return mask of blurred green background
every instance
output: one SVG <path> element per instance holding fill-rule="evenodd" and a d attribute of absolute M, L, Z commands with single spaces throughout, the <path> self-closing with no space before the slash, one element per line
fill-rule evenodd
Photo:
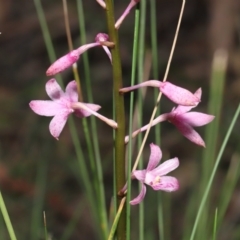
<path fill-rule="evenodd" d="M 1 110 L 0 125 L 0 187 L 18 239 L 43 239 L 42 222 L 42 211 L 46 211 L 48 230 L 55 239 L 60 239 L 66 227 L 77 209 L 81 213 L 77 225 L 69 239 L 98 239 L 94 232 L 88 204 L 82 190 L 81 179 L 77 170 L 75 152 L 67 125 L 57 141 L 51 136 L 48 129 L 50 118 L 37 116 L 29 108 L 28 103 L 35 99 L 48 99 L 45 90 L 46 77 L 45 72 L 50 64 L 33 1 L 23 0 L 19 1 L 7 0 L 0 0 L 0 106 Z M 222 48 L 229 52 L 218 141 L 221 143 L 240 98 L 240 1 L 232 0 L 187 1 L 179 36 L 168 80 L 178 85 L 185 87 L 194 92 L 197 88 L 202 87 L 203 95 L 199 110 L 206 113 L 208 100 L 213 55 L 216 50 Z M 183 227 L 182 220 L 186 207 L 185 202 L 191 192 L 192 183 L 196 180 L 196 166 L 201 159 L 201 149 L 188 141 L 170 124 L 164 123 L 162 129 L 162 147 L 165 161 L 168 156 L 178 156 L 181 161 L 181 168 L 174 173 L 179 179 L 182 188 L 173 197 L 175 216 L 171 225 L 175 230 L 173 239 L 179 239 Z M 112 118 L 111 67 L 108 59 L 101 48 L 90 49 L 89 54 L 94 102 L 102 106 L 101 113 Z M 162 80 L 172 43 L 182 1 L 172 0 L 159 0 L 157 3 L 159 75 Z M 62 1 L 52 1 L 42 0 L 43 6 L 57 56 L 60 57 L 68 51 L 63 14 Z M 112 130 L 103 123 L 98 121 L 98 129 L 104 172 L 104 180 L 106 184 L 106 197 L 108 208 L 112 194 Z M 129 86 L 130 80 L 134 17 L 134 10 L 124 22 L 120 29 L 121 53 L 123 65 L 124 86 Z M 100 32 L 106 32 L 105 13 L 97 3 L 93 1 L 84 1 L 84 7 L 88 42 L 93 42 L 96 34 Z M 239 133 L 240 125 L 239 120 L 224 153 L 214 187 L 215 191 L 221 189 L 221 178 L 226 172 L 233 154 L 239 154 Z M 75 1 L 68 1 L 71 30 L 75 48 L 80 45 L 78 21 Z M 239 186 L 234 193 L 226 217 L 227 221 L 239 225 L 240 217 L 239 206 L 240 192 Z M 143 122 L 147 123 L 153 108 L 152 88 L 147 93 L 144 105 L 145 109 Z M 116 9 L 116 16 L 120 16 L 129 1 L 115 1 Z M 83 149 L 86 149 L 81 121 L 75 118 Z M 2 217 L 0 217 L 0 239 L 9 239 Z M 164 99 L 161 104 L 163 113 L 169 111 L 174 106 Z M 67 70 L 62 74 L 65 84 L 73 79 L 71 70 Z M 146 50 L 150 49 L 151 44 L 149 28 L 146 27 Z M 86 96 L 84 77 L 80 59 L 79 66 L 85 100 Z M 150 151 L 146 144 L 144 155 L 146 162 Z M 205 130 L 201 128 L 196 130 L 203 136 Z M 126 106 L 129 101 L 129 95 L 126 95 Z M 228 239 L 223 234 L 221 239 Z M 148 143 L 153 141 L 150 136 Z"/>

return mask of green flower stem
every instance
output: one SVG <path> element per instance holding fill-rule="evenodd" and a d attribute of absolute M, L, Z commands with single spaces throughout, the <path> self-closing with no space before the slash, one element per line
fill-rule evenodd
<path fill-rule="evenodd" d="M 116 45 L 112 49 L 112 54 L 113 76 L 113 91 L 115 107 L 115 118 L 118 124 L 118 129 L 116 130 L 115 141 L 115 166 L 116 184 L 116 188 L 117 192 L 122 189 L 126 181 L 125 176 L 125 146 L 124 142 L 125 128 L 125 119 L 124 104 L 124 100 L 123 95 L 119 95 L 119 89 L 122 88 L 122 71 L 120 55 L 119 46 L 118 33 L 114 26 L 115 24 L 114 12 L 112 0 L 106 0 L 106 10 L 108 29 L 110 40 Z M 126 238 L 126 211 L 124 207 L 119 220 L 117 228 L 117 236 L 118 240 L 122 240 Z M 118 207 L 119 205 L 121 199 L 118 199 Z"/>
<path fill-rule="evenodd" d="M 14 230 L 11 223 L 6 207 L 2 196 L 1 191 L 0 192 L 0 209 L 2 213 L 4 220 L 8 230 L 9 235 L 11 240 L 17 240 L 16 236 L 15 235 Z"/>
<path fill-rule="evenodd" d="M 137 59 L 138 53 L 138 49 L 139 37 L 138 39 L 139 33 L 139 23 L 140 21 L 139 6 L 138 4 L 135 13 L 135 19 L 134 36 L 133 43 L 132 64 L 131 81 L 131 85 L 135 84 L 136 75 Z M 127 167 L 128 171 L 127 176 L 127 190 L 128 188 L 127 195 L 127 201 L 128 203 L 131 199 L 131 176 L 132 160 L 131 162 L 132 154 L 132 149 L 133 145 L 132 142 L 132 138 L 129 139 L 128 150 L 127 161 L 128 165 Z M 130 92 L 130 103 L 129 124 L 129 136 L 131 135 L 133 126 L 132 125 L 133 121 L 134 103 L 134 92 Z M 127 221 L 127 234 L 126 236 L 127 240 L 131 239 L 131 205 L 127 203 L 126 207 Z"/>

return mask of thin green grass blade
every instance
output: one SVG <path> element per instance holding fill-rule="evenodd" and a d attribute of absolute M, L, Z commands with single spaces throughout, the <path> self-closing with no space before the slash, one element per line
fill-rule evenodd
<path fill-rule="evenodd" d="M 107 239 L 110 240 L 112 240 L 114 237 L 116 230 L 119 220 L 120 216 L 121 216 L 122 210 L 123 210 L 126 199 L 126 197 L 124 197 L 124 199 L 123 197 L 119 206 L 118 211 L 116 214 L 113 224 L 109 233 L 109 235 Z"/>
<path fill-rule="evenodd" d="M 71 219 L 67 226 L 65 228 L 61 238 L 59 239 L 62 240 L 66 240 L 70 239 L 70 238 L 80 219 L 83 215 L 82 214 L 83 211 L 86 206 L 81 202 L 80 202 L 77 208 L 74 212 L 74 214 Z"/>
<path fill-rule="evenodd" d="M 215 117 L 214 121 L 210 124 L 205 127 L 205 139 L 207 148 L 203 152 L 202 169 L 202 174 L 201 185 L 200 183 L 201 189 L 200 194 L 202 194 L 208 182 L 209 177 L 214 164 L 216 153 L 217 148 L 220 122 L 221 114 L 223 93 L 227 63 L 227 52 L 223 50 L 217 50 L 214 55 L 213 62 L 212 70 L 212 74 L 210 82 L 210 92 L 208 108 L 208 113 L 214 115 Z M 204 208 L 201 219 L 199 223 L 199 228 L 198 235 L 200 240 L 209 238 L 211 230 L 208 226 L 209 226 L 208 219 L 209 219 L 210 203 L 207 201 Z"/>
<path fill-rule="evenodd" d="M 157 11 L 156 4 L 156 0 L 151 0 L 150 3 L 150 11 L 151 31 L 151 35 L 152 55 L 152 68 L 153 76 L 154 80 L 159 78 L 158 73 L 158 58 L 157 37 L 157 15 L 156 17 Z M 157 209 L 158 217 L 158 224 L 159 236 L 161 240 L 164 240 L 164 227 L 163 206 L 163 200 L 161 191 L 157 191 L 157 195 L 158 211 Z M 161 142 L 160 135 L 161 137 L 161 131 L 160 124 L 159 124 L 154 127 L 155 132 L 155 142 L 159 147 Z M 159 93 L 158 89 L 154 89 L 154 98 L 157 99 Z M 156 115 L 160 115 L 160 104 L 159 107 L 156 113 Z"/>
<path fill-rule="evenodd" d="M 33 205 L 31 223 L 29 226 L 31 226 L 30 233 L 30 237 L 29 239 L 33 240 L 38 239 L 41 234 L 42 230 L 42 214 L 45 196 L 47 179 L 48 159 L 47 155 L 50 151 L 49 150 L 49 144 L 46 143 L 46 145 L 43 150 L 41 155 L 41 159 L 38 159 L 37 175 L 36 180 L 36 186 L 37 190 L 34 197 L 33 201 Z"/>
<path fill-rule="evenodd" d="M 224 219 L 224 215 L 226 214 L 227 208 L 229 204 L 235 187 L 240 176 L 240 158 L 239 154 L 235 153 L 236 154 L 233 154 L 230 164 L 230 166 L 225 179 L 222 187 L 221 188 L 221 193 L 219 197 L 219 202 L 218 206 L 219 212 L 218 217 L 218 221 L 217 225 L 219 230 L 220 228 L 223 223 Z"/>
<path fill-rule="evenodd" d="M 145 46 L 145 35 L 146 15 L 146 0 L 141 0 L 140 3 L 140 19 L 139 40 L 139 45 L 138 60 L 139 58 L 138 65 L 138 81 L 139 83 L 144 81 L 144 66 Z M 144 200 L 139 206 L 139 240 L 144 240 Z M 139 108 L 138 118 L 138 122 L 139 126 L 137 127 L 141 127 L 142 125 L 143 107 L 143 103 L 142 94 L 138 94 L 138 100 L 137 100 Z M 139 150 L 142 143 L 142 134 L 139 134 L 138 139 L 138 148 Z M 139 163 L 139 168 L 143 170 L 143 161 L 141 156 Z M 141 190 L 141 185 L 139 182 L 139 190 Z"/>
<path fill-rule="evenodd" d="M 128 171 L 127 176 L 127 190 L 128 188 L 127 194 L 126 215 L 127 219 L 126 238 L 127 240 L 131 240 L 131 205 L 129 204 L 131 197 L 131 179 L 132 159 L 132 139 L 130 136 L 128 146 L 127 167 Z M 131 81 L 131 85 L 135 85 L 136 76 L 137 56 L 138 51 L 139 21 L 140 20 L 139 15 L 139 5 L 137 5 L 137 9 L 135 11 L 135 23 L 134 30 L 133 47 L 132 62 Z M 133 131 L 132 122 L 133 124 L 134 99 L 134 92 L 130 92 L 130 104 L 129 125 L 129 137 Z"/>
<path fill-rule="evenodd" d="M 96 223 L 100 222 L 99 221 L 98 212 L 97 207 L 95 201 L 95 197 L 92 190 L 91 184 L 91 180 L 89 176 L 88 172 L 84 159 L 84 157 L 80 143 L 77 133 L 77 130 L 73 128 L 70 128 L 70 130 L 77 157 L 77 159 L 79 167 L 79 172 L 82 178 L 83 184 L 85 187 L 85 188 L 91 208 L 92 208 L 92 212 L 95 219 Z M 72 124 L 74 127 L 73 123 L 73 119 L 71 118 L 69 118 L 70 124 Z M 96 225 L 94 226 L 101 227 L 97 224 L 94 224 Z"/>
<path fill-rule="evenodd" d="M 4 220 L 9 234 L 11 240 L 17 240 L 12 224 L 9 216 L 8 213 L 6 206 L 4 202 L 4 199 L 3 199 L 1 191 L 0 192 L 0 209 L 2 213 L 3 217 Z"/>
<path fill-rule="evenodd" d="M 213 231 L 213 235 L 212 240 L 216 240 L 217 225 L 218 219 L 218 209 L 215 210 L 214 224 Z"/>
<path fill-rule="evenodd" d="M 108 232 L 107 210 L 106 209 L 105 193 L 103 179 L 103 174 L 101 157 L 99 147 L 98 135 L 97 131 L 96 118 L 92 118 L 90 119 L 91 123 L 91 127 L 93 146 L 93 151 L 95 155 L 95 161 L 97 170 L 96 173 L 96 177 L 98 184 L 98 189 L 97 187 L 100 208 L 101 222 L 102 228 L 104 235 L 105 239 L 106 239 Z M 83 62 L 85 78 L 84 79 L 86 84 L 88 101 L 93 103 L 92 83 L 91 85 L 90 69 L 88 55 L 87 53 L 84 53 L 82 57 L 83 58 Z M 86 35 L 85 18 L 83 5 L 82 0 L 78 0 L 77 3 L 77 8 L 79 20 L 80 34 L 81 44 L 85 44 L 86 42 Z"/>
<path fill-rule="evenodd" d="M 209 180 L 207 185 L 198 210 L 196 218 L 194 222 L 193 228 L 191 233 L 190 240 L 193 240 L 195 235 L 198 224 L 202 213 L 208 196 L 210 191 L 211 186 L 218 167 L 220 161 L 223 153 L 225 149 L 227 143 L 229 139 L 231 133 L 238 117 L 240 112 L 240 103 L 235 113 L 231 123 L 225 137 L 219 152 L 213 169 Z"/>

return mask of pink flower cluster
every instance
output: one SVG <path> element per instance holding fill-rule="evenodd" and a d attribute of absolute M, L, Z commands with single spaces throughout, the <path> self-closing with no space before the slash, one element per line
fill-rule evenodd
<path fill-rule="evenodd" d="M 124 93 L 143 87 L 157 87 L 161 93 L 178 106 L 173 108 L 171 112 L 162 114 L 154 119 L 151 124 L 151 127 L 161 122 L 166 121 L 171 123 L 188 139 L 197 145 L 205 147 L 204 141 L 194 128 L 208 124 L 214 119 L 214 116 L 199 112 L 190 112 L 191 109 L 197 107 L 201 100 L 202 91 L 199 89 L 194 93 L 168 82 L 162 82 L 158 80 L 151 80 L 132 86 L 120 89 L 119 92 Z M 101 107 L 95 104 L 79 102 L 78 97 L 77 84 L 75 80 L 68 83 L 64 92 L 55 79 L 53 78 L 46 83 L 46 91 L 51 100 L 34 100 L 29 103 L 30 107 L 36 114 L 49 117 L 53 117 L 49 126 L 49 131 L 54 138 L 58 139 L 71 113 L 80 118 L 86 117 L 93 115 L 105 122 L 113 128 L 117 128 L 117 123 L 113 120 L 101 115 L 97 112 Z M 153 143 L 149 145 L 151 150 L 149 161 L 146 169 L 142 170 L 134 170 L 132 173 L 132 179 L 136 179 L 140 182 L 142 187 L 138 196 L 129 202 L 133 205 L 138 204 L 144 199 L 146 192 L 146 184 L 156 191 L 161 190 L 169 192 L 176 191 L 179 187 L 178 181 L 175 177 L 165 176 L 179 166 L 179 161 L 177 157 L 170 159 L 159 165 L 162 155 L 161 149 Z M 55 75 L 74 65 L 79 59 L 84 52 L 91 48 L 101 46 L 104 50 L 111 62 L 112 58 L 111 53 L 108 47 L 115 46 L 109 39 L 108 35 L 104 33 L 98 33 L 93 43 L 85 44 L 63 56 L 57 60 L 50 66 L 46 72 L 47 76 Z M 139 0 L 130 0 L 130 2 L 120 18 L 115 22 L 115 28 L 118 29 L 133 7 L 138 4 Z M 128 143 L 130 137 L 134 137 L 139 133 L 145 131 L 149 128 L 148 124 L 133 132 L 131 136 L 125 136 L 125 143 Z M 95 0 L 105 9 L 107 4 L 102 0 Z"/>

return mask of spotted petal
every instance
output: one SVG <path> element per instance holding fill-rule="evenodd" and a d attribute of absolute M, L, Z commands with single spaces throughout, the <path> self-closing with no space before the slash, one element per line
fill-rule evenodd
<path fill-rule="evenodd" d="M 161 177 L 159 182 L 151 186 L 154 190 L 160 190 L 164 191 L 169 192 L 175 191 L 179 189 L 179 184 L 178 180 L 174 177 L 168 176 L 165 176 Z"/>
<path fill-rule="evenodd" d="M 188 106 L 196 106 L 200 101 L 201 100 L 189 91 L 183 88 L 177 86 L 169 82 L 160 82 L 160 86 L 159 88 L 162 93 L 172 101 L 177 104 L 179 105 Z"/>
<path fill-rule="evenodd" d="M 146 187 L 143 183 L 142 185 L 141 192 L 140 193 L 137 197 L 130 201 L 130 204 L 133 205 L 140 204 L 138 203 L 142 202 L 145 196 L 146 192 Z"/>
<path fill-rule="evenodd" d="M 189 111 L 193 108 L 197 106 L 199 104 L 194 105 L 196 106 L 186 106 L 178 105 L 174 110 L 173 108 L 174 113 L 179 114 L 185 113 Z M 200 101 L 201 99 L 202 91 L 200 87 L 194 94 Z"/>
<path fill-rule="evenodd" d="M 151 171 L 150 170 L 150 174 L 154 175 L 155 176 L 163 176 L 176 169 L 179 165 L 179 161 L 177 157 L 176 157 L 172 159 L 170 159 L 164 162 L 156 168 Z"/>
<path fill-rule="evenodd" d="M 44 116 L 52 116 L 56 115 L 59 111 L 62 111 L 62 106 L 58 103 L 53 101 L 47 100 L 34 100 L 29 103 L 30 108 L 37 114 Z"/>
<path fill-rule="evenodd" d="M 152 143 L 150 145 L 151 151 L 149 160 L 147 168 L 147 171 L 149 171 L 155 168 L 159 163 L 162 157 L 162 152 L 160 148 L 156 145 Z"/>
<path fill-rule="evenodd" d="M 178 116 L 179 121 L 182 121 L 194 127 L 202 126 L 207 124 L 212 121 L 215 117 L 215 116 L 203 113 L 197 112 L 190 112 L 182 114 Z"/>
<path fill-rule="evenodd" d="M 77 84 L 75 80 L 70 82 L 69 82 L 67 86 L 66 87 L 65 94 L 72 102 L 76 102 L 78 101 L 78 97 Z"/>
<path fill-rule="evenodd" d="M 173 122 L 172 120 L 172 122 L 183 135 L 191 141 L 196 144 L 200 146 L 205 147 L 205 143 L 199 134 L 189 125 L 179 121 L 175 119 Z"/>
<path fill-rule="evenodd" d="M 132 172 L 132 178 L 135 178 L 140 181 L 144 181 L 145 180 L 146 170 L 136 170 Z"/>
<path fill-rule="evenodd" d="M 48 95 L 51 99 L 55 101 L 55 100 L 59 100 L 60 99 L 64 96 L 64 92 L 62 91 L 61 87 L 54 78 L 52 79 L 50 79 L 46 84 L 46 91 Z"/>
<path fill-rule="evenodd" d="M 63 129 L 67 121 L 69 114 L 70 113 L 66 111 L 62 111 L 64 112 L 61 112 L 54 116 L 50 123 L 49 128 L 50 132 L 54 138 L 55 137 L 57 140 L 59 137 L 59 136 Z"/>

